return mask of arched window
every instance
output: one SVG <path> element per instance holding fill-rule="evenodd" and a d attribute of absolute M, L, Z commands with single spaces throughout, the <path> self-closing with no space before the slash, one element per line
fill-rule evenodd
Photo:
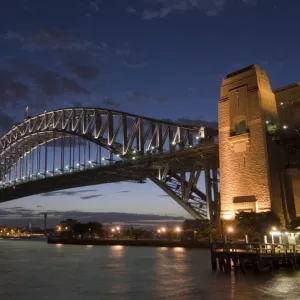
<path fill-rule="evenodd" d="M 231 135 L 238 135 L 243 134 L 249 132 L 249 130 L 247 124 L 246 116 L 241 115 L 234 118 L 232 124 L 232 131 Z"/>

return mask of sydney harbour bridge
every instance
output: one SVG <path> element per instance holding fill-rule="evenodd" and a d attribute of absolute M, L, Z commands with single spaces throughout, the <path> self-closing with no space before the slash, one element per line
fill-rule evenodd
<path fill-rule="evenodd" d="M 153 119 L 122 112 L 98 108 L 68 108 L 45 112 L 36 116 L 26 116 L 22 122 L 14 126 L 0 140 L 0 202 L 2 202 L 51 191 L 93 185 L 125 181 L 144 183 L 147 179 L 152 181 L 188 212 L 194 219 L 208 219 L 212 221 L 234 219 L 236 213 L 243 211 L 252 212 L 263 212 L 272 210 L 286 223 L 300 216 L 300 109 L 300 83 L 273 90 L 266 74 L 259 66 L 253 65 L 228 75 L 222 82 L 218 111 L 218 129 L 190 126 Z M 205 189 L 201 190 L 198 183 L 201 175 L 204 179 Z"/>
<path fill-rule="evenodd" d="M 151 180 L 187 211 L 192 216 L 197 219 L 216 219 L 219 203 L 218 178 L 218 146 L 216 142 L 217 130 L 180 125 L 121 112 L 98 108 L 67 108 L 52 111 L 48 111 L 36 116 L 26 116 L 22 123 L 16 125 L 0 139 L 0 202 L 3 202 L 28 196 L 58 190 L 93 185 L 125 181 L 144 183 L 147 179 Z M 206 192 L 201 191 L 197 184 L 201 175 L 205 177 L 206 187 Z"/>

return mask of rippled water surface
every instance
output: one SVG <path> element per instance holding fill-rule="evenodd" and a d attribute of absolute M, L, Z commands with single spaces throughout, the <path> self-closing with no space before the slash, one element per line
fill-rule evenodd
<path fill-rule="evenodd" d="M 253 300 L 284 299 L 295 300 L 300 299 L 300 272 L 282 271 L 278 273 L 259 275 L 248 273 L 244 275 L 238 274 L 212 273 L 210 265 L 209 254 L 208 250 L 186 250 L 179 248 L 172 249 L 162 248 L 140 248 L 116 246 L 109 247 L 103 246 L 88 247 L 82 246 L 68 246 L 48 245 L 44 242 L 0 240 L 0 300 L 55 300 L 132 299 L 174 299 L 223 300 L 232 299 Z"/>

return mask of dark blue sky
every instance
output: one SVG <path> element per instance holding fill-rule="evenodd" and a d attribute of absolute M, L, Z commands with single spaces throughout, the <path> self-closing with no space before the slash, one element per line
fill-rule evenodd
<path fill-rule="evenodd" d="M 0 6 L 0 108 L 0 122 L 1 134 L 9 129 L 12 123 L 22 118 L 24 109 L 28 104 L 32 115 L 48 109 L 83 105 L 122 110 L 146 116 L 161 118 L 217 121 L 217 105 L 221 80 L 227 73 L 254 63 L 260 64 L 267 72 L 274 88 L 299 80 L 299 28 L 298 15 L 300 4 L 298 0 L 111 0 L 54 0 L 50 1 L 30 0 L 2 0 Z M 163 192 L 153 185 L 139 185 L 117 184 L 97 187 L 98 193 L 104 196 L 87 200 L 66 196 L 38 197 L 2 204 L 2 208 L 18 204 L 28 207 L 41 206 L 45 209 L 145 212 L 186 215 L 171 199 L 162 196 Z M 124 189 L 130 193 L 116 193 Z"/>

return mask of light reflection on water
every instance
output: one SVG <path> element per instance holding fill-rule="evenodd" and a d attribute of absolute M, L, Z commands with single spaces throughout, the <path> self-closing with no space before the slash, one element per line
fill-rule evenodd
<path fill-rule="evenodd" d="M 281 271 L 279 273 L 254 275 L 253 273 L 233 273 L 229 274 L 211 271 L 209 251 L 203 250 L 176 248 L 172 249 L 164 248 L 146 248 L 115 246 L 110 247 L 68 246 L 49 245 L 41 242 L 0 240 L 0 266 L 1 270 L 0 283 L 0 300 L 60 300 L 127 299 L 148 300 L 157 299 L 188 300 L 192 299 L 207 300 L 230 300 L 234 299 L 241 300 L 300 299 L 300 276 L 299 272 Z"/>

